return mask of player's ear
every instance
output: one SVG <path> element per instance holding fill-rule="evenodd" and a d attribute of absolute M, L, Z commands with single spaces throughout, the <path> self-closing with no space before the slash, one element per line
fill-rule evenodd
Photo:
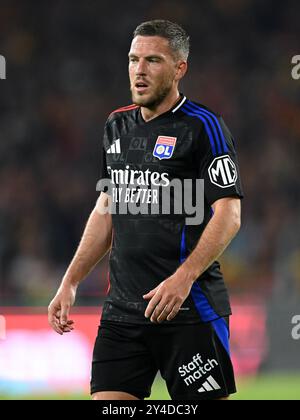
<path fill-rule="evenodd" d="M 188 67 L 188 65 L 186 61 L 180 60 L 177 64 L 176 76 L 175 77 L 176 81 L 178 81 L 183 78 L 187 71 Z"/>

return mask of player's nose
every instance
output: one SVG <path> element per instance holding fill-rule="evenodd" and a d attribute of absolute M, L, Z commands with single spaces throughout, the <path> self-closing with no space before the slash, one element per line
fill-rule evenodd
<path fill-rule="evenodd" d="M 135 70 L 136 76 L 146 75 L 147 69 L 146 64 L 147 66 L 146 60 L 140 59 L 138 62 Z"/>

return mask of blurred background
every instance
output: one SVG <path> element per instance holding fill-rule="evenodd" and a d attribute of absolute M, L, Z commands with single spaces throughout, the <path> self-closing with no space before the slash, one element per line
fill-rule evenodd
<path fill-rule="evenodd" d="M 82 0 L 70 1 L 0 0 L 0 52 L 7 60 L 7 79 L 0 82 L 0 398 L 88 398 L 91 351 L 107 286 L 107 261 L 102 261 L 79 290 L 74 318 L 78 329 L 68 337 L 57 337 L 47 326 L 46 309 L 76 248 L 89 214 L 97 200 L 96 183 L 100 174 L 100 145 L 105 120 L 112 110 L 131 103 L 127 71 L 127 56 L 133 30 L 142 21 L 158 18 L 173 20 L 184 26 L 191 36 L 190 70 L 180 88 L 186 95 L 222 114 L 236 141 L 245 193 L 242 229 L 222 259 L 224 273 L 231 293 L 234 312 L 232 320 L 232 352 L 240 390 L 235 399 L 300 399 L 300 341 L 292 338 L 292 318 L 300 313 L 300 202 L 299 198 L 300 106 L 300 80 L 292 80 L 291 58 L 300 53 L 300 2 L 289 0 L 284 2 L 239 0 L 182 1 L 178 0 L 142 0 L 138 2 Z M 161 399 L 169 397 L 159 376 L 153 388 L 152 398 Z"/>

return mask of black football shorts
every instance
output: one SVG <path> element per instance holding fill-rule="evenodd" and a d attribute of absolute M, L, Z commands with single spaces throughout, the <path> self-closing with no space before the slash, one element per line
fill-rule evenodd
<path fill-rule="evenodd" d="M 144 325 L 107 321 L 102 321 L 95 344 L 92 365 L 91 394 L 102 391 L 119 391 L 128 393 L 142 399 L 150 396 L 152 384 L 158 371 L 166 382 L 169 393 L 173 400 L 210 400 L 224 398 L 236 392 L 233 369 L 229 352 L 229 329 L 227 320 L 221 318 L 209 323 L 202 323 L 174 325 L 168 323 Z"/>

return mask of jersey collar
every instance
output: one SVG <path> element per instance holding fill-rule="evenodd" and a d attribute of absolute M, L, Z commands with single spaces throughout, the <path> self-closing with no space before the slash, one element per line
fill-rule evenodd
<path fill-rule="evenodd" d="M 180 97 L 176 103 L 174 104 L 172 108 L 165 112 L 159 115 L 153 119 L 148 122 L 145 122 L 143 118 L 141 113 L 141 109 L 139 107 L 138 113 L 139 111 L 139 118 L 140 122 L 145 123 L 143 124 L 148 124 L 152 122 L 167 116 L 167 115 L 171 114 L 175 114 L 183 105 L 186 102 L 187 98 L 181 93 L 180 92 Z"/>
<path fill-rule="evenodd" d="M 187 99 L 184 95 L 180 94 L 180 97 L 176 104 L 175 104 L 173 108 L 171 108 L 170 112 L 174 113 L 180 109 L 186 101 Z"/>

